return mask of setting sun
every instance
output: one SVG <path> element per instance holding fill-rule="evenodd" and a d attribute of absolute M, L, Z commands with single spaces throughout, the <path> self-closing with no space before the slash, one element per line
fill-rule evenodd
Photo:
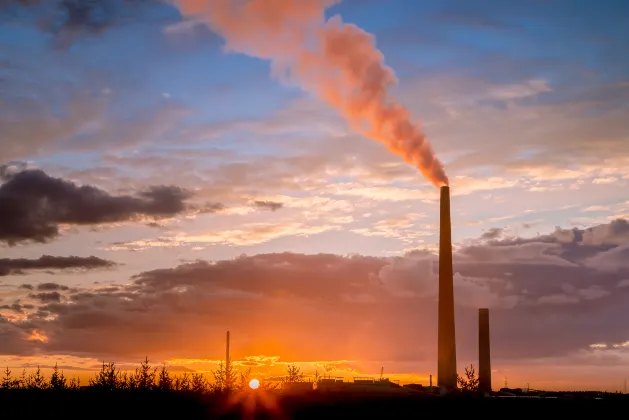
<path fill-rule="evenodd" d="M 253 389 L 258 389 L 259 385 L 259 380 L 255 379 L 252 379 L 249 383 L 250 388 Z"/>

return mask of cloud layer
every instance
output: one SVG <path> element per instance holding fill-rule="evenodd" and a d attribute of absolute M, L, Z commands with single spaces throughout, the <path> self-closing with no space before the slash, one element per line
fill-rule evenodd
<path fill-rule="evenodd" d="M 75 256 L 65 257 L 60 257 L 45 255 L 37 259 L 10 259 L 6 258 L 0 259 L 0 276 L 5 276 L 13 274 L 22 274 L 26 271 L 33 270 L 44 270 L 49 269 L 53 270 L 76 269 L 90 269 L 111 267 L 115 265 L 114 262 L 102 259 L 94 256 L 86 257 L 79 257 Z"/>
<path fill-rule="evenodd" d="M 193 196 L 191 192 L 175 186 L 152 186 L 133 195 L 114 195 L 96 187 L 87 185 L 80 186 L 72 182 L 50 176 L 40 170 L 24 170 L 12 171 L 9 166 L 2 166 L 0 170 L 0 216 L 0 240 L 12 245 L 24 241 L 45 242 L 60 235 L 60 225 L 94 225 L 150 218 L 157 219 L 169 217 L 188 211 L 210 213 L 223 209 L 221 204 L 210 204 L 203 206 L 192 206 L 185 202 Z"/>
<path fill-rule="evenodd" d="M 259 354 L 275 354 L 286 360 L 388 360 L 409 364 L 415 369 L 432 369 L 436 348 L 437 256 L 427 251 L 415 251 L 400 257 L 341 256 L 330 254 L 307 255 L 291 253 L 263 254 L 213 262 L 195 261 L 170 269 L 148 270 L 133 277 L 130 284 L 71 291 L 54 285 L 24 287 L 23 296 L 4 306 L 22 314 L 19 318 L 5 311 L 4 326 L 5 336 L 0 353 L 13 351 L 24 355 L 37 350 L 57 354 L 106 355 L 126 359 L 147 354 L 165 358 L 221 357 L 220 338 L 226 328 L 233 332 L 236 357 Z M 629 302 L 629 267 L 624 256 L 629 242 L 625 219 L 585 229 L 562 229 L 534 238 L 479 239 L 476 244 L 459 249 L 455 255 L 455 290 L 458 350 L 461 360 L 476 359 L 476 320 L 478 307 L 491 308 L 492 354 L 499 365 L 557 357 L 568 359 L 592 351 L 591 344 L 605 344 L 611 352 L 624 349 L 614 345 L 628 340 L 622 317 Z M 23 339 L 35 329 L 46 335 L 47 343 Z M 612 271 L 607 260 L 615 261 Z"/>

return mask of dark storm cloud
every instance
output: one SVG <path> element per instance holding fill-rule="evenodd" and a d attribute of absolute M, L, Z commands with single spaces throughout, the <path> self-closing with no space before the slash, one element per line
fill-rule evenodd
<path fill-rule="evenodd" d="M 49 338 L 49 343 L 36 343 L 50 353 L 70 352 L 94 355 L 109 354 L 125 357 L 142 357 L 147 353 L 159 357 L 207 357 L 209 337 L 221 337 L 226 327 L 238 330 L 243 340 L 239 349 L 245 354 L 263 354 L 271 330 L 275 348 L 282 348 L 282 358 L 297 360 L 340 360 L 350 354 L 358 360 L 390 360 L 428 363 L 435 355 L 437 283 L 437 256 L 428 252 L 413 252 L 401 257 L 342 256 L 330 254 L 308 255 L 289 253 L 263 254 L 213 262 L 196 261 L 173 268 L 147 271 L 132 277 L 127 285 L 67 293 L 64 299 L 59 295 L 30 295 L 41 302 L 35 311 L 22 309 L 32 328 L 42 329 Z M 476 358 L 476 320 L 478 307 L 490 307 L 492 316 L 492 350 L 496 359 L 507 360 L 570 356 L 594 343 L 621 343 L 627 340 L 624 318 L 629 299 L 629 259 L 614 260 L 614 270 L 593 258 L 624 250 L 627 245 L 612 245 L 629 239 L 623 223 L 618 221 L 577 232 L 560 229 L 537 238 L 515 238 L 462 248 L 455 253 L 455 291 L 458 349 L 461 359 Z M 334 330 L 335 340 L 329 340 L 330 328 Z M 580 246 L 588 252 L 576 252 Z"/>
<path fill-rule="evenodd" d="M 273 211 L 273 212 L 283 207 L 283 203 L 279 202 L 267 201 L 253 201 L 253 206 L 260 209 Z"/>
<path fill-rule="evenodd" d="M 152 186 L 133 195 L 113 195 L 94 186 L 84 185 L 80 186 L 72 182 L 50 176 L 40 170 L 25 170 L 9 171 L 8 166 L 0 167 L 0 209 L 0 240 L 11 245 L 23 241 L 45 242 L 59 235 L 59 224 L 80 225 L 95 225 L 106 223 L 128 221 L 145 217 L 162 218 L 171 217 L 184 212 L 211 213 L 222 209 L 223 205 L 209 203 L 202 206 L 187 204 L 186 200 L 192 197 L 192 193 L 176 186 Z"/>
<path fill-rule="evenodd" d="M 6 258 L 0 259 L 0 276 L 4 276 L 12 274 L 24 274 L 24 271 L 30 270 L 51 269 L 61 270 L 68 269 L 91 269 L 111 267 L 116 264 L 114 262 L 102 259 L 94 256 L 86 257 L 68 256 L 70 257 L 59 257 L 44 255 L 37 259 L 10 259 Z M 54 283 L 42 283 L 37 286 L 37 290 L 60 290 L 60 286 Z M 19 288 L 29 289 L 33 290 L 33 286 L 29 284 L 23 284 Z"/>

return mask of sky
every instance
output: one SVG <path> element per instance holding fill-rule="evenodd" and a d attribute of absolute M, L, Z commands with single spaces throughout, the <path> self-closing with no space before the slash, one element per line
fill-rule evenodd
<path fill-rule="evenodd" d="M 490 307 L 493 388 L 514 387 L 621 390 L 629 371 L 629 332 L 625 320 L 629 296 L 629 74 L 629 32 L 623 27 L 629 4 L 615 0 L 415 1 L 407 0 L 284 1 L 256 0 L 258 6 L 231 20 L 217 12 L 224 2 L 137 0 L 10 0 L 0 3 L 0 364 L 14 370 L 59 364 L 67 374 L 90 377 L 104 359 L 130 369 L 146 357 L 177 371 L 209 372 L 224 355 L 224 332 L 231 330 L 234 365 L 262 377 L 283 374 L 286 364 L 297 363 L 305 374 L 322 373 L 347 378 L 381 374 L 401 381 L 427 384 L 429 375 L 436 375 L 438 223 L 440 169 L 447 175 L 452 194 L 457 354 L 458 369 L 477 361 L 477 309 Z M 391 147 L 396 129 L 372 124 L 383 98 L 407 111 L 403 133 L 412 133 Z M 350 38 L 319 38 L 321 33 L 355 34 Z M 352 68 L 350 58 L 367 61 Z"/>

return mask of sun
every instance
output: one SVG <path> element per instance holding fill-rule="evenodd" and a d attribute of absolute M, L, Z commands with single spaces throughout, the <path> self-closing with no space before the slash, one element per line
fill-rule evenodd
<path fill-rule="evenodd" d="M 259 380 L 255 379 L 252 379 L 249 383 L 249 387 L 252 389 L 258 389 L 259 385 L 260 385 Z"/>

